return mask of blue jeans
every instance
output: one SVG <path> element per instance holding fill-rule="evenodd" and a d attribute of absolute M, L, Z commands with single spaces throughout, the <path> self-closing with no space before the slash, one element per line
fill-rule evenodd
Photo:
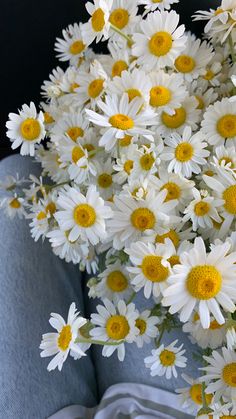
<path fill-rule="evenodd" d="M 107 359 L 101 356 L 101 347 L 96 347 L 85 357 L 78 361 L 68 358 L 61 372 L 55 371 L 48 373 L 46 367 L 49 360 L 40 358 L 39 349 L 42 334 L 51 330 L 48 320 L 51 312 L 57 312 L 66 317 L 70 302 L 75 301 L 78 309 L 85 315 L 95 311 L 96 302 L 88 300 L 83 277 L 76 265 L 66 263 L 54 256 L 47 240 L 43 243 L 39 240 L 36 244 L 31 237 L 27 220 L 11 220 L 1 213 L 0 218 L 0 349 L 1 356 L 0 367 L 0 418 L 15 419 L 44 419 L 67 405 L 78 404 L 91 407 L 99 403 L 100 398 L 104 392 L 110 385 L 120 382 L 134 382 L 146 384 L 173 391 L 178 387 L 185 386 L 181 378 L 173 379 L 168 381 L 161 377 L 151 377 L 149 371 L 145 368 L 143 359 L 150 354 L 152 347 L 148 344 L 141 350 L 137 348 L 135 344 L 126 345 L 126 356 L 123 364 L 118 361 L 116 354 Z M 30 173 L 39 174 L 41 169 L 29 158 L 18 156 L 12 156 L 0 162 L 0 180 L 9 174 L 28 177 Z M 187 337 L 180 332 L 174 332 L 166 335 L 164 342 L 169 343 L 177 337 L 184 343 L 187 350 L 187 356 L 191 357 L 192 346 Z M 137 306 L 140 310 L 148 305 L 141 292 L 137 300 Z"/>

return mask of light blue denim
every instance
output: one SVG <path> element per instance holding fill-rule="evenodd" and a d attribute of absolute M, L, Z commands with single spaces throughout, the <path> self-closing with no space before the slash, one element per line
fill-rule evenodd
<path fill-rule="evenodd" d="M 123 364 L 118 361 L 116 353 L 109 359 L 101 357 L 101 348 L 96 348 L 80 361 L 68 359 L 61 372 L 55 371 L 50 373 L 45 369 L 49 360 L 40 358 L 39 346 L 42 334 L 51 330 L 48 320 L 51 312 L 57 312 L 66 317 L 71 301 L 75 301 L 79 310 L 84 313 L 84 301 L 86 305 L 86 312 L 95 311 L 96 302 L 87 300 L 87 293 L 83 291 L 84 279 L 77 266 L 65 263 L 53 255 L 47 240 L 43 243 L 39 240 L 36 244 L 31 237 L 27 220 L 9 220 L 1 211 L 0 216 L 0 380 L 0 419 L 43 419 L 64 407 L 73 404 L 79 404 L 90 407 L 96 405 L 104 392 L 110 385 L 120 382 L 134 382 L 147 384 L 172 391 L 184 384 L 181 378 L 167 381 L 163 378 L 157 377 L 151 378 L 150 373 L 144 366 L 143 357 L 150 355 L 151 348 L 149 344 L 140 350 L 134 344 L 126 346 L 126 356 Z M 8 174 L 23 176 L 27 178 L 30 173 L 39 174 L 39 168 L 37 164 L 33 164 L 30 158 L 15 156 L 11 156 L 0 162 L 0 180 Z M 166 335 L 163 341 L 170 342 L 177 337 L 183 341 L 190 355 L 193 348 L 186 336 L 179 336 L 181 332 L 176 332 L 170 336 Z M 140 293 L 137 303 L 138 308 L 146 307 L 146 302 Z M 194 373 L 188 369 L 189 374 Z"/>

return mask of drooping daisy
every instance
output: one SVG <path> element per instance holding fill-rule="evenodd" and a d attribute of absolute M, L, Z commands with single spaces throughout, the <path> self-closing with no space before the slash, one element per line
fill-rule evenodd
<path fill-rule="evenodd" d="M 140 24 L 141 33 L 134 33 L 133 38 L 134 43 L 132 47 L 132 51 L 134 56 L 138 57 L 137 61 L 138 65 L 142 65 L 145 69 L 150 70 L 163 68 L 166 66 L 172 66 L 176 57 L 184 50 L 186 39 L 184 35 L 184 24 L 178 27 L 179 17 L 175 11 L 168 12 L 164 11 L 156 12 L 149 14 L 146 20 L 142 20 Z"/>
<path fill-rule="evenodd" d="M 213 51 L 212 47 L 208 45 L 206 41 L 201 43 L 200 39 L 196 39 L 194 35 L 188 35 L 187 42 L 184 50 L 175 60 L 175 68 L 178 72 L 182 74 L 185 80 L 189 82 L 197 78 L 205 73 L 205 69 L 211 59 L 213 55 Z"/>
<path fill-rule="evenodd" d="M 192 136 L 192 132 L 191 127 L 186 127 L 183 132 L 183 135 L 181 136 L 177 133 L 172 133 L 170 138 L 166 138 L 164 142 L 168 145 L 164 149 L 161 158 L 166 161 L 170 161 L 168 168 L 168 172 L 174 172 L 177 174 L 181 174 L 189 179 L 193 173 L 197 174 L 201 172 L 200 166 L 206 164 L 206 160 L 205 158 L 209 156 L 210 152 L 204 149 L 207 147 L 207 143 L 203 141 L 204 137 L 199 132 L 193 135 Z"/>
<path fill-rule="evenodd" d="M 159 318 L 156 316 L 152 316 L 150 310 L 144 310 L 144 311 L 140 313 L 138 318 L 136 320 L 136 326 L 139 330 L 139 334 L 136 338 L 136 343 L 138 348 L 142 348 L 145 342 L 146 344 L 150 343 L 152 339 L 157 338 L 159 332 L 158 331 Z"/>
<path fill-rule="evenodd" d="M 84 240 L 88 240 L 94 245 L 98 243 L 101 239 L 106 237 L 106 225 L 105 220 L 113 215 L 110 208 L 104 205 L 104 201 L 99 195 L 94 185 L 90 185 L 88 189 L 85 197 L 79 190 L 72 187 L 68 188 L 65 192 L 59 192 L 58 205 L 61 209 L 61 210 L 55 213 L 55 217 L 59 224 L 60 228 L 64 231 L 71 230 L 67 238 L 73 242 L 80 237 Z"/>
<path fill-rule="evenodd" d="M 163 292 L 164 298 L 161 303 L 165 306 L 170 306 L 169 311 L 172 314 L 179 312 L 181 322 L 187 322 L 195 308 L 199 316 L 203 328 L 210 328 L 210 312 L 216 320 L 219 324 L 225 323 L 225 319 L 221 311 L 220 305 L 227 312 L 234 312 L 235 308 L 236 294 L 234 287 L 234 279 L 236 272 L 236 265 L 235 267 L 236 256 L 235 252 L 228 254 L 230 247 L 230 243 L 225 243 L 216 247 L 207 254 L 203 239 L 200 237 L 196 237 L 193 248 L 187 253 L 183 253 L 180 257 L 180 264 L 173 267 L 173 273 L 168 280 L 169 287 Z"/>
<path fill-rule="evenodd" d="M 120 300 L 116 306 L 107 299 L 104 299 L 104 306 L 100 305 L 97 306 L 97 310 L 98 314 L 91 314 L 91 321 L 96 327 L 90 331 L 90 335 L 95 339 L 98 339 L 104 341 L 104 345 L 102 352 L 102 356 L 109 357 L 117 350 L 118 359 L 123 362 L 125 355 L 125 347 L 124 342 L 132 343 L 135 339 L 139 332 L 139 330 L 135 324 L 139 314 L 133 303 L 126 305 L 124 301 Z M 106 342 L 121 342 L 116 345 L 106 345 Z"/>
<path fill-rule="evenodd" d="M 3 209 L 6 215 L 11 219 L 12 219 L 17 215 L 20 219 L 27 215 L 26 214 L 26 213 L 24 205 L 24 199 L 20 197 L 15 193 L 14 196 L 1 198 L 0 203 L 0 209 Z"/>
<path fill-rule="evenodd" d="M 137 3 L 132 0 L 114 0 L 110 11 L 109 22 L 114 26 L 126 34 L 132 34 L 136 26 L 140 19 L 137 15 L 138 11 Z M 112 34 L 112 38 L 119 40 L 121 36 L 111 29 Z"/>
<path fill-rule="evenodd" d="M 107 266 L 105 270 L 97 276 L 100 280 L 96 287 L 96 293 L 97 297 L 102 299 L 107 298 L 112 301 L 116 304 L 121 300 L 128 301 L 131 296 L 133 292 L 133 288 L 130 283 L 130 276 L 126 266 L 121 265 L 121 264 L 118 260 L 117 262 Z"/>
<path fill-rule="evenodd" d="M 151 86 L 149 77 L 147 76 L 145 72 L 136 68 L 132 71 L 125 71 L 125 69 L 119 77 L 115 76 L 109 85 L 108 88 L 111 93 L 114 93 L 122 96 L 124 92 L 127 93 L 130 101 L 136 97 L 139 97 L 143 99 L 144 103 L 148 104 L 149 96 L 149 90 Z"/>
<path fill-rule="evenodd" d="M 188 387 L 187 387 L 176 389 L 176 391 L 179 395 L 179 397 L 178 397 L 183 408 L 186 408 L 189 413 L 194 413 L 196 414 L 197 409 L 201 406 L 203 405 L 202 394 L 202 383 L 200 383 L 199 379 L 194 379 L 186 374 L 181 375 L 183 379 L 188 385 Z M 208 404 L 208 406 L 211 402 L 212 398 L 212 394 L 205 394 L 206 400 Z"/>
<path fill-rule="evenodd" d="M 109 16 L 112 4 L 112 0 L 94 0 L 94 3 L 88 1 L 85 5 L 87 10 L 91 17 L 87 23 L 81 25 L 81 29 L 83 41 L 86 45 L 90 45 L 95 39 L 97 44 L 102 38 L 105 40 L 108 38 L 109 28 L 110 27 L 109 22 Z"/>
<path fill-rule="evenodd" d="M 145 365 L 150 371 L 151 376 L 161 376 L 165 375 L 166 379 L 171 379 L 173 375 L 176 379 L 178 375 L 177 372 L 176 367 L 181 368 L 185 368 L 187 359 L 184 355 L 185 351 L 182 344 L 178 348 L 177 346 L 178 340 L 176 340 L 166 347 L 164 344 L 160 345 L 159 348 L 151 350 L 152 355 L 144 359 Z"/>
<path fill-rule="evenodd" d="M 56 230 L 49 231 L 46 235 L 50 242 L 52 247 L 53 252 L 62 259 L 65 259 L 66 262 L 76 264 L 80 263 L 81 259 L 86 257 L 88 254 L 88 247 L 87 243 L 79 239 L 75 241 L 71 241 L 68 239 L 69 231 L 63 231 L 60 229 L 54 229 Z"/>
<path fill-rule="evenodd" d="M 55 98 L 59 97 L 61 93 L 60 84 L 62 79 L 64 75 L 64 72 L 59 66 L 54 69 L 53 69 L 51 74 L 49 76 L 49 80 L 44 81 L 44 82 L 41 88 L 41 95 L 47 99 Z"/>
<path fill-rule="evenodd" d="M 140 291 L 143 288 L 145 298 L 149 299 L 152 293 L 154 297 L 158 297 L 167 288 L 167 280 L 171 273 L 170 266 L 168 260 L 172 254 L 172 250 L 168 243 L 155 245 L 138 241 L 139 242 L 132 243 L 130 247 L 125 249 L 125 252 L 129 255 L 131 263 L 135 266 L 128 267 L 127 269 L 131 274 L 132 280 L 131 282 L 134 287 L 136 292 Z"/>
<path fill-rule="evenodd" d="M 189 334 L 190 339 L 194 344 L 197 343 L 200 347 L 204 349 L 208 348 L 215 349 L 222 346 L 222 345 L 225 340 L 226 329 L 225 325 L 220 325 L 216 320 L 211 317 L 210 326 L 208 329 L 204 329 L 201 324 L 200 319 L 198 313 L 193 313 L 189 321 L 183 325 L 183 331 Z"/>
<path fill-rule="evenodd" d="M 128 94 L 124 93 L 121 98 L 116 95 L 107 96 L 105 103 L 98 99 L 97 105 L 105 115 L 101 115 L 91 110 L 86 109 L 86 112 L 90 121 L 94 124 L 105 128 L 102 136 L 99 141 L 99 146 L 104 146 L 106 151 L 110 151 L 116 144 L 118 139 L 123 139 L 126 135 L 130 136 L 141 135 L 152 141 L 152 131 L 146 128 L 146 127 L 154 124 L 154 119 L 156 116 L 155 112 L 149 109 L 139 110 L 142 106 L 142 99 L 137 97 L 130 102 Z"/>
<path fill-rule="evenodd" d="M 199 190 L 194 187 L 192 191 L 194 197 L 193 201 L 191 201 L 187 208 L 184 211 L 185 216 L 183 218 L 183 223 L 191 219 L 193 231 L 196 231 L 199 226 L 203 228 L 213 228 L 213 221 L 220 223 L 222 220 L 218 213 L 217 208 L 223 205 L 223 201 L 215 198 L 209 195 L 207 191 L 205 191 L 205 194 L 201 194 Z"/>
<path fill-rule="evenodd" d="M 79 345 L 75 343 L 78 333 L 78 329 L 82 327 L 87 321 L 86 319 L 80 316 L 76 309 L 75 303 L 72 303 L 69 310 L 68 314 L 67 323 L 58 313 L 51 313 L 51 317 L 49 320 L 50 325 L 55 328 L 57 332 L 51 333 L 47 333 L 42 336 L 42 341 L 40 345 L 41 353 L 40 352 L 41 357 L 54 356 L 48 365 L 47 370 L 51 371 L 57 368 L 61 371 L 63 364 L 66 360 L 71 350 L 72 351 L 77 353 L 81 356 L 87 355 L 81 350 Z"/>
<path fill-rule="evenodd" d="M 140 5 L 144 5 L 146 13 L 155 11 L 158 7 L 159 10 L 165 10 L 163 9 L 169 10 L 171 7 L 171 5 L 179 2 L 179 0 L 138 0 L 138 4 Z"/>
<path fill-rule="evenodd" d="M 149 94 L 149 102 L 150 106 L 159 111 L 163 111 L 172 116 L 175 112 L 175 109 L 180 107 L 187 95 L 187 91 L 183 83 L 183 77 L 174 73 L 169 74 L 161 70 L 158 72 L 153 72 L 150 74 L 151 86 Z"/>
<path fill-rule="evenodd" d="M 57 57 L 62 61 L 70 61 L 71 65 L 76 65 L 78 62 L 80 57 L 82 57 L 86 48 L 86 46 L 82 39 L 81 28 L 80 30 L 81 23 L 79 26 L 76 22 L 74 25 L 70 25 L 67 29 L 63 30 L 62 32 L 64 39 L 56 38 L 55 49 L 58 53 Z"/>
<path fill-rule="evenodd" d="M 35 144 L 40 142 L 44 137 L 46 133 L 44 125 L 44 116 L 41 110 L 38 114 L 35 105 L 31 101 L 30 106 L 24 105 L 22 106 L 22 110 L 19 111 L 19 114 L 11 113 L 9 115 L 9 119 L 6 124 L 7 129 L 7 136 L 12 143 L 12 149 L 15 149 L 21 146 L 20 153 L 23 155 L 27 155 L 34 156 L 35 152 Z"/>
<path fill-rule="evenodd" d="M 173 210 L 177 203 L 176 199 L 170 202 L 164 202 L 166 197 L 167 191 L 164 190 L 157 194 L 152 190 L 147 192 L 147 193 L 143 199 L 138 200 L 133 197 L 122 194 L 114 196 L 113 218 L 109 221 L 108 225 L 110 237 L 113 237 L 113 245 L 115 249 L 120 249 L 125 246 L 128 246 L 131 242 L 139 240 L 142 237 L 143 233 L 155 229 L 158 224 L 164 225 L 170 223 L 170 219 L 175 222 L 176 218 L 173 214 Z"/>
<path fill-rule="evenodd" d="M 210 145 L 223 145 L 226 143 L 227 148 L 233 145 L 236 146 L 236 111 L 234 103 L 230 102 L 228 98 L 224 98 L 220 101 L 215 102 L 213 105 L 209 106 L 204 114 L 202 122 L 202 131 L 206 139 Z"/>

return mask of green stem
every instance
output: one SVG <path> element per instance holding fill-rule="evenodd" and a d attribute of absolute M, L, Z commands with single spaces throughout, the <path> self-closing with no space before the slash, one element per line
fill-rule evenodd
<path fill-rule="evenodd" d="M 83 339 L 77 338 L 75 341 L 75 343 L 89 343 L 98 345 L 107 346 L 117 346 L 124 342 L 124 340 L 111 342 L 108 342 L 100 340 L 87 339 Z"/>
<path fill-rule="evenodd" d="M 204 381 L 202 384 L 202 401 L 203 407 L 204 409 L 208 408 L 208 405 L 205 394 L 205 390 L 206 386 Z"/>
<path fill-rule="evenodd" d="M 111 26 L 112 30 L 119 34 L 120 36 L 127 40 L 129 46 L 132 46 L 133 42 L 131 38 L 132 37 L 130 37 L 121 31 L 121 30 L 111 23 L 110 24 L 110 28 Z"/>
<path fill-rule="evenodd" d="M 157 340 L 156 338 L 156 347 L 159 347 L 163 336 L 165 331 L 165 326 L 166 325 L 162 324 L 161 331 L 159 336 Z"/>
<path fill-rule="evenodd" d="M 69 183 L 68 182 L 68 181 L 64 182 L 58 184 L 52 185 L 44 184 L 43 186 L 46 190 L 48 192 L 51 190 L 61 186 L 63 186 Z"/>
<path fill-rule="evenodd" d="M 134 291 L 129 299 L 126 304 L 127 304 L 127 305 L 131 303 L 135 297 L 136 293 Z"/>

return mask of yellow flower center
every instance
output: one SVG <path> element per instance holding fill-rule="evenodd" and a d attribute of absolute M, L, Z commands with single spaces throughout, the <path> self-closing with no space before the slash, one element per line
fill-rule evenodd
<path fill-rule="evenodd" d="M 132 119 L 126 115 L 122 114 L 118 114 L 111 116 L 109 119 L 109 123 L 115 128 L 122 130 L 126 130 L 131 129 L 134 127 L 134 123 L 133 119 Z"/>
<path fill-rule="evenodd" d="M 125 316 L 119 315 L 112 315 L 108 320 L 106 324 L 106 330 L 108 337 L 114 340 L 123 340 L 128 334 L 130 329 L 129 324 Z"/>
<path fill-rule="evenodd" d="M 41 128 L 39 123 L 36 119 L 30 118 L 28 118 L 22 122 L 20 126 L 20 131 L 23 138 L 28 141 L 32 141 L 38 138 L 40 134 L 41 130 Z"/>
<path fill-rule="evenodd" d="M 192 72 L 196 65 L 195 61 L 191 56 L 185 55 L 181 55 L 175 59 L 175 66 L 178 71 L 182 73 L 188 73 Z"/>
<path fill-rule="evenodd" d="M 70 127 L 66 132 L 69 137 L 70 137 L 72 141 L 76 142 L 77 138 L 79 137 L 83 137 L 84 135 L 84 131 L 81 127 L 75 126 L 74 127 Z"/>
<path fill-rule="evenodd" d="M 175 199 L 179 199 L 181 195 L 181 191 L 180 187 L 176 184 L 172 182 L 169 182 L 165 184 L 161 187 L 161 190 L 166 189 L 168 190 L 167 195 L 164 202 L 168 202 L 171 200 Z"/>
<path fill-rule="evenodd" d="M 195 97 L 198 103 L 197 109 L 202 110 L 205 108 L 205 104 L 203 98 L 197 95 L 195 95 Z"/>
<path fill-rule="evenodd" d="M 103 89 L 104 81 L 103 79 L 95 79 L 89 84 L 88 89 L 88 93 L 89 97 L 94 99 L 98 97 L 101 93 Z"/>
<path fill-rule="evenodd" d="M 208 176 L 213 177 L 214 176 L 214 172 L 210 170 L 206 170 L 204 174 Z"/>
<path fill-rule="evenodd" d="M 213 79 L 215 75 L 212 70 L 207 70 L 206 74 L 203 76 L 204 79 L 208 81 L 212 80 Z"/>
<path fill-rule="evenodd" d="M 172 95 L 171 91 L 167 88 L 164 86 L 154 86 L 156 87 L 152 87 L 150 91 L 150 105 L 154 107 L 163 106 L 169 103 L 171 99 Z"/>
<path fill-rule="evenodd" d="M 46 218 L 46 213 L 42 211 L 40 211 L 37 216 L 37 220 L 40 221 Z"/>
<path fill-rule="evenodd" d="M 148 45 L 151 53 L 152 54 L 158 57 L 163 56 L 164 56 L 169 52 L 171 48 L 173 43 L 171 34 L 165 31 L 161 31 L 154 34 L 149 41 Z"/>
<path fill-rule="evenodd" d="M 227 212 L 233 215 L 236 215 L 236 185 L 233 185 L 229 187 L 223 192 L 223 199 L 225 200 L 224 207 Z"/>
<path fill-rule="evenodd" d="M 202 300 L 207 300 L 213 298 L 217 295 L 221 288 L 222 284 L 222 278 L 220 273 L 214 266 L 210 265 L 200 265 L 192 268 L 189 273 L 187 277 L 186 283 L 186 287 L 188 291 L 194 298 Z"/>
<path fill-rule="evenodd" d="M 54 122 L 54 120 L 52 116 L 47 112 L 44 112 L 44 121 L 46 124 L 50 124 Z"/>
<path fill-rule="evenodd" d="M 148 152 L 141 157 L 139 161 L 141 166 L 143 170 L 148 171 L 152 168 L 155 162 L 155 158 L 154 158 L 152 153 L 148 154 Z"/>
<path fill-rule="evenodd" d="M 107 278 L 107 286 L 114 292 L 120 292 L 124 291 L 127 287 L 128 286 L 128 282 L 127 278 L 122 272 L 117 270 L 110 273 L 109 274 Z"/>
<path fill-rule="evenodd" d="M 49 213 L 51 217 L 52 215 L 53 217 L 53 215 L 56 211 L 56 206 L 54 202 L 49 202 L 45 209 L 46 213 Z"/>
<path fill-rule="evenodd" d="M 116 61 L 113 65 L 112 70 L 112 77 L 119 76 L 120 78 L 122 71 L 129 69 L 128 68 L 128 66 L 126 62 L 122 60 L 120 60 Z"/>
<path fill-rule="evenodd" d="M 170 231 L 166 233 L 161 235 L 157 235 L 155 239 L 155 242 L 158 243 L 162 243 L 164 244 L 165 239 L 168 238 L 172 241 L 175 247 L 178 247 L 180 239 L 178 235 L 175 231 L 171 229 L 172 230 L 168 230 Z"/>
<path fill-rule="evenodd" d="M 161 352 L 159 357 L 162 365 L 166 367 L 171 366 L 173 366 L 175 362 L 176 356 L 174 352 L 170 351 L 165 349 Z"/>
<path fill-rule="evenodd" d="M 168 260 L 169 264 L 170 262 L 171 267 L 176 266 L 174 265 L 180 264 L 180 259 L 178 255 L 172 255 Z"/>
<path fill-rule="evenodd" d="M 141 268 L 143 273 L 146 278 L 152 282 L 162 282 L 166 280 L 169 274 L 169 272 L 168 268 L 162 265 L 162 257 L 154 255 L 148 255 L 146 256 L 145 256 L 142 262 Z"/>
<path fill-rule="evenodd" d="M 145 321 L 143 319 L 139 318 L 136 321 L 135 326 L 139 329 L 140 335 L 143 335 L 145 333 L 147 325 Z"/>
<path fill-rule="evenodd" d="M 133 161 L 131 160 L 127 160 L 124 164 L 124 169 L 127 174 L 130 175 L 131 172 L 133 168 Z"/>
<path fill-rule="evenodd" d="M 76 164 L 81 158 L 85 156 L 84 152 L 81 147 L 77 146 L 75 146 L 72 150 L 72 161 Z"/>
<path fill-rule="evenodd" d="M 77 55 L 81 53 L 85 48 L 85 44 L 80 40 L 78 40 L 76 41 L 71 44 L 69 49 L 71 54 L 73 55 Z"/>
<path fill-rule="evenodd" d="M 70 92 L 73 93 L 74 93 L 75 89 L 79 88 L 81 86 L 77 83 L 75 82 L 71 84 L 70 87 Z"/>
<path fill-rule="evenodd" d="M 193 322 L 198 322 L 196 321 L 200 320 L 200 316 L 199 315 L 197 312 L 195 312 L 193 318 Z"/>
<path fill-rule="evenodd" d="M 21 206 L 21 204 L 17 198 L 13 198 L 15 199 L 11 200 L 9 204 L 10 206 L 11 207 L 15 209 L 19 209 Z"/>
<path fill-rule="evenodd" d="M 210 210 L 210 205 L 206 202 L 202 201 L 197 203 L 196 203 L 194 207 L 194 211 L 196 215 L 202 217 L 200 216 L 205 216 Z"/>
<path fill-rule="evenodd" d="M 99 32 L 102 31 L 105 25 L 105 15 L 102 9 L 101 8 L 97 8 L 99 9 L 96 9 L 91 18 L 91 21 L 92 27 L 95 32 Z"/>
<path fill-rule="evenodd" d="M 117 8 L 119 9 L 115 9 L 111 14 L 109 20 L 111 24 L 112 24 L 121 30 L 122 29 L 128 24 L 129 20 L 129 15 L 127 10 L 122 8 Z"/>
<path fill-rule="evenodd" d="M 82 227 L 86 228 L 90 227 L 95 223 L 96 219 L 96 213 L 93 207 L 87 204 L 79 204 L 74 210 L 74 218 L 76 223 Z"/>
<path fill-rule="evenodd" d="M 139 97 L 141 97 L 142 96 L 139 90 L 137 89 L 132 88 L 127 90 L 126 89 L 126 93 L 127 93 L 129 98 L 129 102 L 131 102 L 134 98 Z"/>
<path fill-rule="evenodd" d="M 147 208 L 139 208 L 135 210 L 134 210 L 131 215 L 131 222 L 133 226 L 137 229 L 141 231 L 144 231 L 148 229 L 153 229 L 153 228 L 155 224 L 156 220 L 155 216 L 153 212 Z"/>
<path fill-rule="evenodd" d="M 89 153 L 88 158 L 91 158 L 95 156 L 96 152 L 95 148 L 93 144 L 88 144 L 90 143 L 86 144 L 82 147 Z"/>
<path fill-rule="evenodd" d="M 185 142 L 178 144 L 178 145 L 175 150 L 175 158 L 182 163 L 191 160 L 192 157 L 194 152 L 193 146 L 190 143 Z"/>
<path fill-rule="evenodd" d="M 232 114 L 227 114 L 220 118 L 217 123 L 217 130 L 220 135 L 224 138 L 232 138 L 236 136 L 236 115 Z"/>
<path fill-rule="evenodd" d="M 220 8 L 217 8 L 214 13 L 215 17 L 216 16 L 224 12 L 224 10 Z"/>
<path fill-rule="evenodd" d="M 216 320 L 214 320 L 210 322 L 210 327 L 208 327 L 212 330 L 217 330 L 221 328 L 222 328 L 222 324 L 221 326 Z"/>
<path fill-rule="evenodd" d="M 106 173 L 103 173 L 98 176 L 98 184 L 101 188 L 105 188 L 105 189 L 110 187 L 112 184 L 112 176 L 110 174 Z"/>
<path fill-rule="evenodd" d="M 164 125 L 169 128 L 174 129 L 178 128 L 184 124 L 187 116 L 186 111 L 183 107 L 182 107 L 175 109 L 175 113 L 173 115 L 169 115 L 165 112 L 162 113 L 161 118 Z"/>
<path fill-rule="evenodd" d="M 222 165 L 220 164 L 224 162 L 224 165 L 229 165 L 229 167 L 234 168 L 234 164 L 231 158 L 227 157 L 228 156 L 223 156 L 223 157 L 219 159 L 219 164 Z"/>
<path fill-rule="evenodd" d="M 132 140 L 132 136 L 126 135 L 123 137 L 125 138 L 119 139 L 119 143 L 120 147 L 127 147 L 131 144 Z"/>
<path fill-rule="evenodd" d="M 236 363 L 234 362 L 226 365 L 225 366 L 223 369 L 222 373 L 222 377 L 226 384 L 231 387 L 236 387 Z"/>
<path fill-rule="evenodd" d="M 202 405 L 202 385 L 200 384 L 193 384 L 190 389 L 190 396 L 191 398 L 196 404 L 201 405 Z M 210 394 L 205 394 L 207 404 L 211 404 L 210 403 L 212 399 L 212 395 Z"/>
<path fill-rule="evenodd" d="M 152 0 L 152 3 L 156 4 L 154 3 L 160 3 L 164 1 L 162 0 Z"/>
<path fill-rule="evenodd" d="M 58 346 L 60 350 L 65 351 L 68 349 L 72 338 L 71 326 L 69 325 L 65 325 L 62 329 L 59 335 L 58 340 Z"/>

